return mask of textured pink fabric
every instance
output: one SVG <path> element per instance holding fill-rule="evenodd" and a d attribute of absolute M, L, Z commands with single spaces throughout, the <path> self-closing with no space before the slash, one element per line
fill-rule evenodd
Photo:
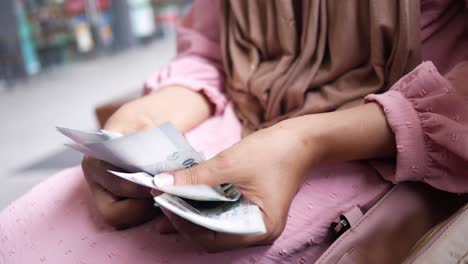
<path fill-rule="evenodd" d="M 200 253 L 177 235 L 161 236 L 155 228 L 159 220 L 125 231 L 113 231 L 103 224 L 90 206 L 89 195 L 79 168 L 66 170 L 48 179 L 0 213 L 0 263 L 214 263 L 226 262 L 235 263 L 284 263 L 313 262 L 327 246 L 325 240 L 329 223 L 340 213 L 357 204 L 367 209 L 390 186 L 382 177 L 395 182 L 407 180 L 425 181 L 438 188 L 458 192 L 467 192 L 466 176 L 468 140 L 468 99 L 466 95 L 468 71 L 465 64 L 461 64 L 444 79 L 430 63 L 424 63 L 392 87 L 391 91 L 381 95 L 370 95 L 367 100 L 374 100 L 383 105 L 390 125 L 396 135 L 398 150 L 396 174 L 392 173 L 393 165 L 385 162 L 378 170 L 364 162 L 354 162 L 329 165 L 313 171 L 293 202 L 285 231 L 272 246 L 257 247 L 210 255 Z M 178 32 L 178 56 L 167 66 L 163 68 L 146 82 L 145 93 L 170 85 L 182 85 L 195 90 L 204 92 L 216 107 L 216 115 L 186 135 L 189 141 L 198 149 L 212 156 L 240 139 L 240 126 L 223 93 L 223 83 L 224 79 L 219 49 L 219 16 L 216 11 L 218 1 L 198 1 Z M 467 57 L 467 49 L 459 45 L 465 43 L 467 34 L 466 20 L 461 19 L 467 13 L 462 0 L 424 0 L 422 14 L 423 57 L 433 61 L 445 73 Z"/>
<path fill-rule="evenodd" d="M 375 100 L 383 106 L 389 124 L 395 134 L 398 153 L 396 174 L 386 178 L 394 182 L 405 181 L 424 181 L 437 188 L 448 191 L 462 193 L 468 192 L 468 176 L 465 171 L 468 165 L 468 62 L 460 63 L 449 72 L 446 79 L 440 75 L 434 65 L 426 61 L 395 84 L 389 92 L 379 95 L 371 95 L 366 98 L 370 100 Z"/>

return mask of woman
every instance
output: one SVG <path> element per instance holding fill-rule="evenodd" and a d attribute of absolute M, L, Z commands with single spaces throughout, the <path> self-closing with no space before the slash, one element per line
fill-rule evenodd
<path fill-rule="evenodd" d="M 197 1 L 178 30 L 178 55 L 170 64 L 156 73 L 145 85 L 145 96 L 121 107 L 107 122 L 105 128 L 123 133 L 142 130 L 169 120 L 186 135 L 193 146 L 213 158 L 197 167 L 156 176 L 158 183 L 172 185 L 234 183 L 245 196 L 261 208 L 268 233 L 258 236 L 243 236 L 218 233 L 200 228 L 164 210 L 165 217 L 158 217 L 148 190 L 110 176 L 106 171 L 110 166 L 92 158 L 83 159 L 83 172 L 78 168 L 67 170 L 46 181 L 5 210 L 0 216 L 1 247 L 6 263 L 53 262 L 104 263 L 229 262 L 244 263 L 313 262 L 328 246 L 327 231 L 332 219 L 357 204 L 365 211 L 394 183 L 405 181 L 421 181 L 446 191 L 464 193 L 468 191 L 468 179 L 461 172 L 468 164 L 468 88 L 466 84 L 468 69 L 468 32 L 466 2 L 453 0 L 395 1 L 318 1 Z M 218 254 L 205 254 L 195 246 L 210 251 L 226 251 Z M 114 231 L 103 220 L 112 226 L 125 231 Z M 82 174 L 92 191 L 90 196 Z"/>

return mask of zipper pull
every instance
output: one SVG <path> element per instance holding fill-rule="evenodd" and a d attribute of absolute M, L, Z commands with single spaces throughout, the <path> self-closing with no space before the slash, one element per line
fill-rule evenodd
<path fill-rule="evenodd" d="M 339 237 L 345 232 L 350 229 L 351 226 L 349 222 L 344 215 L 340 215 L 338 220 L 331 223 L 330 228 L 333 238 L 333 240 L 335 240 Z"/>
<path fill-rule="evenodd" d="M 331 223 L 330 228 L 333 240 L 335 240 L 348 230 L 350 229 L 352 225 L 357 224 L 358 220 L 362 218 L 363 214 L 360 208 L 356 205 L 351 208 L 339 216 L 336 220 Z"/>

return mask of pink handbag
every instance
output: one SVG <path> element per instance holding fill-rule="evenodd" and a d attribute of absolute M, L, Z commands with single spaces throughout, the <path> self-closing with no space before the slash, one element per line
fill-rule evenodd
<path fill-rule="evenodd" d="M 421 237 L 432 228 L 453 214 L 465 202 L 465 197 L 436 190 L 424 184 L 418 183 L 403 183 L 394 186 L 373 206 L 363 215 L 357 206 L 346 212 L 332 226 L 332 230 L 340 235 L 316 262 L 316 264 L 324 264 L 377 263 L 381 264 L 390 263 L 402 263 L 413 250 L 414 246 Z"/>

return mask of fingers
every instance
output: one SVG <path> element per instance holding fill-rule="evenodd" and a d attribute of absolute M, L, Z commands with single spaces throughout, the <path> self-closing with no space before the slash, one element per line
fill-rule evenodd
<path fill-rule="evenodd" d="M 152 219 L 157 215 L 159 210 L 154 207 L 152 199 L 120 199 L 97 184 L 92 184 L 91 189 L 95 199 L 97 208 L 105 221 L 118 229 L 123 229 L 144 223 Z"/>
<path fill-rule="evenodd" d="M 150 198 L 151 196 L 149 188 L 133 183 L 111 174 L 107 170 L 118 170 L 117 168 L 105 162 L 86 156 L 85 156 L 82 162 L 82 166 L 84 174 L 88 182 L 95 182 L 102 186 L 110 192 L 119 197 L 124 197 L 140 199 L 145 198 Z"/>
<path fill-rule="evenodd" d="M 223 166 L 220 158 L 216 157 L 215 158 L 200 164 L 196 166 L 181 170 L 170 173 L 162 173 L 154 177 L 156 184 L 161 183 L 164 185 L 205 185 L 214 186 L 225 183 L 235 183 L 224 170 L 225 166 Z"/>
<path fill-rule="evenodd" d="M 239 235 L 215 232 L 194 224 L 182 218 L 163 208 L 161 208 L 163 212 L 168 218 L 177 231 L 186 238 L 194 242 L 194 244 L 198 245 L 208 252 L 216 252 L 234 249 L 254 245 L 264 244 L 268 243 L 267 235 Z"/>
<path fill-rule="evenodd" d="M 220 184 L 214 176 L 210 167 L 212 164 L 212 162 L 206 162 L 199 165 L 186 169 L 174 172 L 174 185 L 195 185 L 204 184 L 212 186 Z"/>

